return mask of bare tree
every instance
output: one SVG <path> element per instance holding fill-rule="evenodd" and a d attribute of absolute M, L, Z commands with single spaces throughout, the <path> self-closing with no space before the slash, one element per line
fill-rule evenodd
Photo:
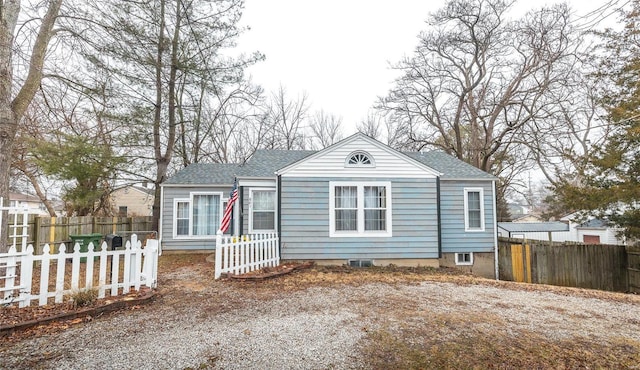
<path fill-rule="evenodd" d="M 514 157 L 515 152 L 523 150 L 514 145 L 533 119 L 540 120 L 549 115 L 547 106 L 555 103 L 548 92 L 563 85 L 575 59 L 571 49 L 570 36 L 569 12 L 566 6 L 560 5 L 531 12 L 516 22 L 507 22 L 506 17 L 514 2 L 497 0 L 453 0 L 431 16 L 428 22 L 430 28 L 421 34 L 419 44 L 413 56 L 402 61 L 395 67 L 403 72 L 390 93 L 379 101 L 378 108 L 391 115 L 404 126 L 409 140 L 419 150 L 425 147 L 439 148 L 485 171 L 495 173 L 506 166 L 497 165 L 496 161 Z"/>
<path fill-rule="evenodd" d="M 0 196 L 8 203 L 10 167 L 13 144 L 17 133 L 19 124 L 31 101 L 36 93 L 43 75 L 43 67 L 48 45 L 53 35 L 54 25 L 63 0 L 51 0 L 47 2 L 46 12 L 42 18 L 31 51 L 28 64 L 26 77 L 22 80 L 14 79 L 13 70 L 13 58 L 16 47 L 14 43 L 14 33 L 20 13 L 20 2 L 16 0 L 8 0 L 0 3 Z M 2 223 L 0 233 L 0 252 L 6 251 L 6 223 Z M 14 96 L 11 91 L 15 84 L 19 86 L 18 93 Z"/>
<path fill-rule="evenodd" d="M 255 124 L 259 115 L 257 105 L 262 96 L 262 89 L 246 81 L 242 81 L 234 88 L 227 90 L 218 89 L 208 94 L 204 85 L 201 90 L 197 100 L 190 96 L 193 106 L 184 100 L 184 91 L 179 93 L 179 125 L 178 140 L 176 151 L 182 159 L 182 167 L 205 160 L 218 163 L 227 163 L 235 161 L 238 154 L 248 148 L 251 154 L 255 149 L 255 140 L 247 140 L 247 134 L 253 130 L 250 126 Z M 242 143 L 244 147 L 239 147 L 234 143 Z M 244 140 L 236 140 L 240 136 Z"/>
<path fill-rule="evenodd" d="M 326 112 L 324 110 L 316 111 L 309 121 L 309 128 L 311 132 L 310 148 L 317 150 L 320 149 L 325 148 L 339 141 L 343 138 L 342 131 L 342 118 Z"/>
<path fill-rule="evenodd" d="M 265 143 L 264 148 L 289 150 L 298 149 L 305 149 L 305 132 L 308 112 L 309 108 L 308 96 L 305 92 L 292 99 L 288 97 L 286 88 L 280 85 L 279 89 L 271 94 L 269 101 L 266 103 L 264 119 L 271 129 L 271 134 Z"/>
<path fill-rule="evenodd" d="M 381 112 L 370 112 L 365 119 L 360 122 L 356 127 L 359 132 L 364 134 L 379 141 L 384 141 L 382 134 L 383 130 L 382 127 L 384 124 L 384 114 Z"/>
<path fill-rule="evenodd" d="M 573 79 L 567 81 L 566 98 L 558 98 L 553 110 L 549 112 L 548 118 L 543 120 L 533 120 L 528 123 L 529 129 L 524 132 L 522 138 L 522 144 L 528 147 L 534 160 L 550 185 L 554 186 L 558 184 L 558 180 L 566 181 L 569 174 L 580 177 L 580 172 L 584 169 L 595 151 L 604 146 L 611 132 L 611 124 L 602 118 L 606 113 L 599 103 L 597 95 L 597 83 L 585 69 L 583 73 L 575 74 Z"/>

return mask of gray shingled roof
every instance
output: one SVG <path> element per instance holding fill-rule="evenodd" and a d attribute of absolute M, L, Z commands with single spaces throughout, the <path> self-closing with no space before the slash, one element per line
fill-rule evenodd
<path fill-rule="evenodd" d="M 274 177 L 276 171 L 317 152 L 316 151 L 306 150 L 257 150 L 249 160 L 246 165 L 242 167 L 238 175 L 246 177 Z"/>
<path fill-rule="evenodd" d="M 436 150 L 428 152 L 402 152 L 406 155 L 443 174 L 440 178 L 447 179 L 465 179 L 469 178 L 474 179 L 494 179 L 496 177 L 479 169 L 444 152 Z"/>
<path fill-rule="evenodd" d="M 562 222 L 524 222 L 520 223 L 508 222 L 498 222 L 498 227 L 503 229 L 509 232 L 556 232 L 569 231 L 569 225 Z"/>
<path fill-rule="evenodd" d="M 235 176 L 242 177 L 274 177 L 276 171 L 316 153 L 316 151 L 302 150 L 257 150 L 245 165 L 210 163 L 202 163 L 192 164 L 181 170 L 163 183 L 165 184 L 231 184 Z M 443 174 L 442 179 L 494 179 L 495 177 L 441 151 L 432 151 L 427 153 L 407 152 L 403 154 Z"/>
<path fill-rule="evenodd" d="M 168 179 L 162 184 L 232 184 L 234 178 L 239 172 L 241 167 L 236 164 L 204 163 L 194 163 L 184 168 Z"/>

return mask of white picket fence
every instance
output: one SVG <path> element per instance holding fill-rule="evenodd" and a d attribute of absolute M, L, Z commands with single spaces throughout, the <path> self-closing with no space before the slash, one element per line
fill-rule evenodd
<path fill-rule="evenodd" d="M 275 267 L 280 263 L 279 242 L 278 233 L 265 233 L 245 235 L 237 237 L 223 237 L 222 233 L 219 231 L 216 238 L 215 267 L 214 278 L 217 279 L 224 273 L 241 274 L 267 267 Z"/>
<path fill-rule="evenodd" d="M 131 240 L 126 243 L 124 250 L 107 250 L 107 243 L 103 242 L 100 250 L 94 250 L 93 243 L 89 243 L 87 252 L 81 252 L 79 243 L 75 244 L 72 252 L 66 253 L 66 246 L 61 243 L 58 254 L 51 254 L 51 247 L 47 244 L 43 247 L 43 255 L 33 255 L 33 245 L 27 246 L 26 250 L 18 251 L 15 245 L 11 246 L 8 253 L 0 253 L 0 267 L 4 268 L 5 274 L 0 276 L 0 304 L 4 305 L 17 304 L 21 307 L 27 307 L 36 299 L 40 306 L 48 304 L 50 297 L 56 303 L 62 303 L 64 297 L 89 288 L 98 288 L 98 298 L 104 298 L 107 292 L 112 296 L 129 293 L 131 289 L 139 290 L 143 285 L 153 288 L 157 287 L 158 240 L 148 238 L 144 249 L 136 235 L 132 235 Z M 38 293 L 32 293 L 33 271 L 40 268 Z M 55 289 L 49 292 L 50 274 L 55 269 Z M 65 283 L 67 264 L 70 264 L 71 276 L 65 290 Z M 81 279 L 81 266 L 84 266 L 84 279 Z M 97 282 L 94 280 L 94 272 L 98 269 Z M 119 271 L 121 262 L 123 266 L 123 272 Z"/>

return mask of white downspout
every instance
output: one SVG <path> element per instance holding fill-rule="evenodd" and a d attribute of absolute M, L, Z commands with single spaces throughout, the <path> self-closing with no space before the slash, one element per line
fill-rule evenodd
<path fill-rule="evenodd" d="M 162 233 L 163 215 L 162 208 L 163 210 L 164 198 L 164 186 L 160 186 L 161 193 L 160 196 L 161 197 L 160 204 L 160 211 L 158 229 L 158 256 L 162 256 Z M 175 210 L 172 211 L 175 212 Z"/>
<path fill-rule="evenodd" d="M 494 253 L 495 275 L 495 279 L 499 281 L 499 269 L 498 262 L 499 264 L 498 249 L 498 245 L 497 222 L 497 209 L 496 186 L 496 182 L 494 179 L 493 184 L 493 208 L 494 230 Z"/>

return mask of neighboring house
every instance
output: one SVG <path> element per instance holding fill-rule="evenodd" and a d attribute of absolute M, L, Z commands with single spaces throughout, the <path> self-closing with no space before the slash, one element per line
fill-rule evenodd
<path fill-rule="evenodd" d="M 213 250 L 221 217 L 235 178 L 239 189 L 239 200 L 235 206 L 233 217 L 233 234 L 242 234 L 277 231 L 280 236 L 281 259 L 286 260 L 312 260 L 323 264 L 380 265 L 463 266 L 479 275 L 494 277 L 496 269 L 495 177 L 442 152 L 401 153 L 363 134 L 358 133 L 320 151 L 258 150 L 245 165 L 195 163 L 180 171 L 161 185 L 161 245 L 164 250 Z"/>
<path fill-rule="evenodd" d="M 512 222 L 517 223 L 524 223 L 539 222 L 543 222 L 544 220 L 540 217 L 536 215 L 532 214 L 526 214 L 519 217 L 512 219 L 511 223 Z"/>
<path fill-rule="evenodd" d="M 529 207 L 530 206 L 513 203 L 509 203 L 507 204 L 509 212 L 512 218 L 513 219 L 529 214 Z"/>
<path fill-rule="evenodd" d="M 588 244 L 602 244 L 623 245 L 627 244 L 624 238 L 617 236 L 622 229 L 609 224 L 606 220 L 596 218 L 592 218 L 580 223 L 571 222 L 572 228 L 575 234 L 575 241 L 582 242 Z"/>
<path fill-rule="evenodd" d="M 152 208 L 154 201 L 154 190 L 141 186 L 131 185 L 114 190 L 111 194 L 111 202 L 115 214 L 121 217 L 144 216 L 152 216 Z"/>
<path fill-rule="evenodd" d="M 9 192 L 9 207 L 27 207 L 30 214 L 49 215 L 46 207 L 39 197 L 31 195 L 21 193 L 13 192 Z"/>
<path fill-rule="evenodd" d="M 604 220 L 593 218 L 583 222 L 578 221 L 577 213 L 573 213 L 562 218 L 556 222 L 498 222 L 498 236 L 517 238 L 524 238 L 534 240 L 546 240 L 560 242 L 569 241 L 590 244 L 601 244 L 624 245 L 626 244 L 624 239 L 618 237 L 618 233 L 622 230 L 611 225 Z"/>

